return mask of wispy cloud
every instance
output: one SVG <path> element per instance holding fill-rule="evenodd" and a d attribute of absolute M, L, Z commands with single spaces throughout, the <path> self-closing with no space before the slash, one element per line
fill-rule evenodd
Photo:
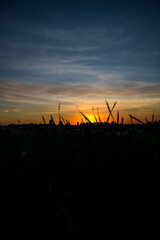
<path fill-rule="evenodd" d="M 148 97 L 153 98 L 159 98 L 160 84 L 146 83 L 132 83 L 132 85 L 127 85 L 127 82 L 117 82 L 117 86 L 113 86 L 107 85 L 103 86 L 95 84 L 96 85 L 90 84 L 92 85 L 77 83 L 78 84 L 59 85 L 51 83 L 45 84 L 47 83 L 24 83 L 16 81 L 1 81 L 0 86 L 1 100 L 10 100 L 14 101 L 15 100 L 20 101 L 24 98 L 27 102 L 29 99 L 33 102 L 39 101 L 38 102 L 47 100 L 52 99 L 57 96 L 72 96 L 73 100 L 77 96 L 81 97 L 89 95 L 95 97 L 101 96 L 99 97 L 104 98 L 107 96 L 117 96 L 117 98 L 133 98 L 137 97 L 144 98 Z"/>
<path fill-rule="evenodd" d="M 159 51 L 156 50 L 156 55 L 154 49 L 148 52 L 140 52 L 134 51 L 135 49 L 130 47 L 133 43 L 132 35 L 126 34 L 126 26 L 120 27 L 116 27 L 112 25 L 108 25 L 105 27 L 99 28 L 95 26 L 90 28 L 81 28 L 69 30 L 49 28 L 31 28 L 26 34 L 30 32 L 31 35 L 29 39 L 25 40 L 7 40 L 2 43 L 3 48 L 0 55 L 1 70 L 2 76 L 9 76 L 26 79 L 26 77 L 34 82 L 39 76 L 39 79 L 43 77 L 44 81 L 47 79 L 56 79 L 56 81 L 88 81 L 100 81 L 99 84 L 101 84 L 101 76 L 104 75 L 107 82 L 108 80 L 117 81 L 118 78 L 130 81 L 159 81 L 159 75 L 160 73 L 158 69 L 147 69 L 143 63 L 145 58 L 150 55 L 155 56 L 159 56 Z M 139 62 L 143 59 L 142 63 Z"/>

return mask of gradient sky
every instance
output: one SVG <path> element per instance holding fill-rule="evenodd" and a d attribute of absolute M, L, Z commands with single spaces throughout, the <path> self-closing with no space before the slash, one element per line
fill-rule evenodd
<path fill-rule="evenodd" d="M 105 103 L 105 98 L 111 106 L 117 101 L 114 116 L 118 109 L 127 121 L 127 116 L 131 113 L 142 120 L 146 117 L 150 120 L 154 107 L 156 118 L 160 120 L 160 1 L 146 1 L 97 0 L 56 0 L 51 1 L 25 0 L 17 1 L 1 0 L 0 6 L 0 123 L 17 122 L 18 117 L 22 123 L 37 122 L 42 122 L 42 113 L 48 120 L 51 113 L 56 121 L 58 117 L 58 103 L 61 102 L 61 110 L 64 117 L 69 119 L 73 123 L 81 121 L 75 105 L 92 119 L 92 106 L 99 107 L 100 116 L 106 121 L 108 113 Z"/>

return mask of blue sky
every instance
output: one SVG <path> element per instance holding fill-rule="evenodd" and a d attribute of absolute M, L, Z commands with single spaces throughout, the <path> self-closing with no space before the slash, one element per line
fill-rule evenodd
<path fill-rule="evenodd" d="M 159 1 L 131 1 L 101 0 L 97 1 L 81 0 L 37 1 L 39 0 L 27 1 L 23 0 L 19 1 L 11 1 L 7 0 L 0 3 L 0 114 L 0 122 L 3 123 L 10 121 L 14 122 L 18 118 L 25 122 L 34 121 L 41 121 L 41 115 L 43 114 L 47 117 L 51 113 L 56 119 L 58 102 L 62 102 L 62 110 L 67 118 L 76 119 L 77 115 L 76 109 L 74 105 L 78 105 L 86 114 L 91 114 L 92 106 L 99 107 L 102 115 L 107 114 L 105 103 L 106 98 L 112 106 L 116 99 L 118 102 L 117 107 L 124 115 L 129 113 L 136 114 L 136 116 L 144 115 L 149 117 L 154 107 L 158 118 L 160 118 L 160 7 Z"/>

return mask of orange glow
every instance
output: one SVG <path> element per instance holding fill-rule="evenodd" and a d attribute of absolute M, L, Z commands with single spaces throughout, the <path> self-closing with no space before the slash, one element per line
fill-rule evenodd
<path fill-rule="evenodd" d="M 94 115 L 87 115 L 87 117 L 93 124 L 95 121 Z"/>
<path fill-rule="evenodd" d="M 57 125 L 59 121 L 58 112 L 58 105 L 56 102 L 53 106 L 50 102 L 42 106 L 39 104 L 31 106 L 27 105 L 23 107 L 15 108 L 10 107 L 6 108 L 2 111 L 1 110 L 1 115 L 0 124 L 5 125 L 13 123 L 18 124 L 17 118 L 19 119 L 21 124 L 37 123 L 43 123 L 42 119 L 42 115 L 44 115 L 47 124 L 48 123 L 52 114 L 54 120 Z M 142 101 L 136 99 L 129 102 L 126 100 L 119 100 L 112 113 L 113 113 L 114 121 L 117 121 L 117 112 L 119 109 L 119 122 L 121 123 L 122 116 L 124 119 L 124 123 L 130 123 L 130 117 L 127 115 L 131 114 L 139 119 L 144 122 L 146 117 L 148 121 L 151 121 L 154 107 L 154 111 L 155 119 L 160 120 L 160 111 L 158 101 L 159 103 L 159 99 L 152 100 L 152 106 L 148 100 Z M 98 111 L 102 122 L 106 121 L 109 114 L 107 107 L 104 100 L 97 102 L 91 101 L 86 104 L 86 100 L 82 100 L 76 103 L 76 104 L 81 112 L 86 115 L 89 120 L 94 123 L 95 121 L 94 114 L 93 116 L 92 106 L 94 106 L 95 114 L 98 120 L 97 107 L 98 105 Z M 77 122 L 81 123 L 81 117 L 84 119 L 80 114 L 74 104 L 65 104 L 64 105 L 62 101 L 61 108 L 61 114 L 65 120 L 69 120 L 71 124 L 77 124 Z M 114 105 L 115 99 L 108 101 L 110 108 Z M 113 120 L 110 116 L 109 122 L 113 122 Z"/>

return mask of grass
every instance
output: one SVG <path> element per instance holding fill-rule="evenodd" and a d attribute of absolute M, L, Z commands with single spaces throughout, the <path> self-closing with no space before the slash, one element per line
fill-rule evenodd
<path fill-rule="evenodd" d="M 101 122 L 99 112 L 97 107 L 97 119 L 93 108 L 96 123 L 94 124 L 79 110 L 83 123 L 77 126 L 73 126 L 61 116 L 59 103 L 59 125 L 56 125 L 52 116 L 50 116 L 49 124 L 46 124 L 44 116 L 42 116 L 44 124 L 36 125 L 12 125 L 4 127 L 0 127 L 0 166 L 2 211 L 1 216 L 3 225 L 10 229 L 12 225 L 16 229 L 23 229 L 23 234 L 32 230 L 36 231 L 36 234 L 48 233 L 53 239 L 63 239 L 67 237 L 71 239 L 106 239 L 128 235 L 135 237 L 139 236 L 144 237 L 159 234 L 159 221 L 156 217 L 160 214 L 159 207 L 160 163 L 160 150 L 159 146 L 160 138 L 160 124 L 154 121 L 154 115 L 151 123 L 143 124 L 139 121 L 139 124 L 119 124 L 119 110 L 117 113 L 117 123 L 110 124 Z M 112 117 L 112 112 L 116 104 L 116 102 L 111 109 L 106 101 L 109 114 L 108 119 Z M 130 115 L 136 121 L 140 120 Z"/>
<path fill-rule="evenodd" d="M 72 239 L 77 239 L 94 237 L 98 239 L 103 234 L 106 238 L 128 234 L 135 235 L 139 232 L 147 235 L 152 232 L 158 232 L 156 216 L 159 212 L 158 208 L 159 204 L 159 197 L 158 192 L 160 180 L 159 170 L 160 168 L 160 151 L 159 147 L 160 137 L 160 128 L 159 124 L 120 125 L 114 124 L 112 125 L 98 125 L 94 128 L 90 125 L 63 127 L 63 132 L 58 126 L 40 125 L 35 125 L 31 126 L 27 125 L 22 128 L 19 126 L 11 126 L 10 128 L 0 129 L 0 138 L 1 174 L 3 186 L 1 193 L 5 211 L 9 217 L 14 219 L 14 223 L 18 224 L 25 223 L 27 228 L 30 224 L 36 221 L 42 227 L 38 230 L 40 233 L 46 224 L 54 239 L 60 239 L 68 236 Z M 19 221 L 15 220 L 19 216 Z"/>

